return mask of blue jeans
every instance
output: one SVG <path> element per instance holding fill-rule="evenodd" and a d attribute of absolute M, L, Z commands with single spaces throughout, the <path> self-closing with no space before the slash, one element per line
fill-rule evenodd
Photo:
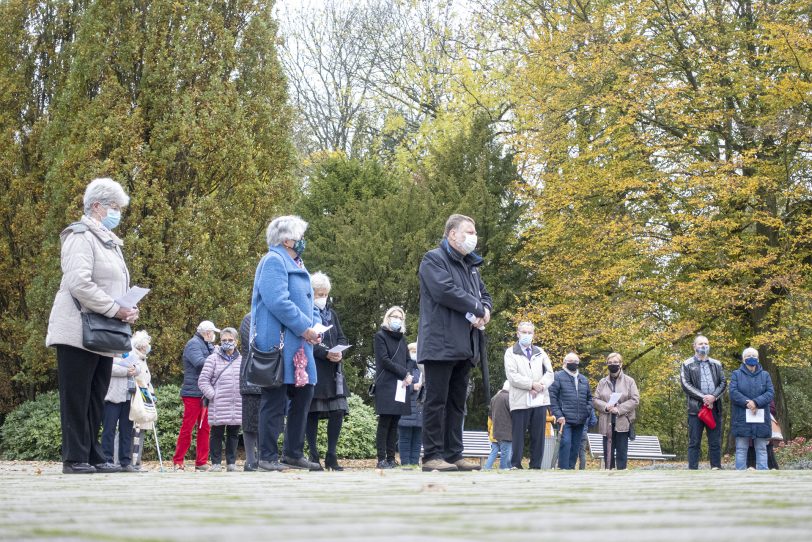
<path fill-rule="evenodd" d="M 422 440 L 422 427 L 416 426 L 398 426 L 398 432 L 399 438 L 398 447 L 401 465 L 419 465 Z"/>
<path fill-rule="evenodd" d="M 500 469 L 507 470 L 511 468 L 512 446 L 512 441 L 499 441 L 495 443 L 491 442 L 491 450 L 483 470 L 488 470 L 492 469 L 498 453 L 500 457 Z"/>
<path fill-rule="evenodd" d="M 750 437 L 736 437 L 735 466 L 737 470 L 746 470 L 747 466 L 747 457 L 750 441 Z M 756 458 L 756 470 L 768 470 L 767 448 L 768 438 L 753 438 Z"/>
<path fill-rule="evenodd" d="M 575 424 L 565 423 L 560 439 L 558 468 L 565 470 L 573 470 L 578 461 L 584 428 L 584 424 Z"/>

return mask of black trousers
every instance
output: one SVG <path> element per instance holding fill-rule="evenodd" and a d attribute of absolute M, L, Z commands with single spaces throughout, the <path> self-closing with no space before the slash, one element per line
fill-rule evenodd
<path fill-rule="evenodd" d="M 337 410 L 328 412 L 327 433 L 327 458 L 334 458 L 336 455 L 337 444 L 342 426 L 345 412 L 341 410 Z M 306 436 L 309 452 L 309 459 L 314 462 L 319 462 L 319 455 L 317 443 L 318 426 L 321 414 L 320 412 L 310 412 L 307 419 Z"/>
<path fill-rule="evenodd" d="M 297 388 L 292 383 L 275 388 L 263 388 L 260 402 L 259 419 L 259 433 L 260 461 L 279 461 L 278 438 L 284 425 L 285 429 L 284 448 L 283 455 L 295 459 L 302 459 L 307 418 L 314 393 L 314 385 L 307 385 Z M 287 406 L 287 424 L 285 424 L 285 416 Z"/>
<path fill-rule="evenodd" d="M 625 470 L 627 467 L 627 462 L 629 435 L 629 432 L 618 432 L 613 429 L 612 434 L 612 450 L 607 450 L 608 438 L 604 436 L 603 441 L 604 458 L 610 457 L 610 469 Z"/>
<path fill-rule="evenodd" d="M 698 469 L 701 447 L 701 440 L 703 431 L 707 432 L 709 462 L 711 467 L 721 468 L 721 417 L 716 408 L 711 409 L 717 426 L 713 429 L 708 428 L 696 415 L 688 415 L 689 442 L 688 451 L 688 469 L 693 470 Z"/>
<path fill-rule="evenodd" d="M 400 417 L 399 415 L 379 415 L 376 436 L 376 441 L 377 457 L 378 461 L 389 460 L 394 462 L 397 449 L 398 435 L 398 424 Z"/>
<path fill-rule="evenodd" d="M 227 465 L 232 465 L 236 464 L 238 442 L 240 425 L 216 425 L 211 427 L 210 432 L 210 454 L 212 465 L 217 465 L 221 464 L 222 459 L 223 437 L 226 436 L 225 452 Z"/>
<path fill-rule="evenodd" d="M 465 403 L 469 376 L 472 366 L 469 360 L 446 361 L 426 360 L 424 364 L 426 387 L 426 396 L 424 406 L 423 431 L 422 435 L 424 451 L 423 460 L 425 462 L 436 459 L 443 459 L 452 463 L 462 458 L 463 444 L 462 437 Z"/>
<path fill-rule="evenodd" d="M 82 349 L 59 344 L 56 348 L 57 354 L 58 380 L 62 437 L 62 462 L 89 463 L 93 465 L 107 462 L 99 439 L 99 432 L 102 422 L 104 410 L 104 400 L 110 382 L 112 367 L 112 358 L 92 353 Z"/>
<path fill-rule="evenodd" d="M 529 465 L 531 469 L 540 469 L 544 453 L 545 435 L 545 425 L 548 406 L 540 406 L 527 409 L 519 409 L 511 411 L 512 431 L 512 450 L 511 465 L 516 468 L 522 468 L 521 462 L 523 457 L 525 434 L 529 427 L 531 456 Z"/>

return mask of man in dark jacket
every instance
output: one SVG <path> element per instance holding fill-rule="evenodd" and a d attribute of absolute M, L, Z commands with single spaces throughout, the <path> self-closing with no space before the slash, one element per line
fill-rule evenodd
<path fill-rule="evenodd" d="M 701 335 L 696 337 L 693 344 L 695 355 L 685 360 L 681 365 L 680 380 L 687 399 L 689 437 L 688 458 L 688 467 L 692 470 L 698 469 L 702 432 L 707 431 L 709 461 L 712 469 L 721 469 L 721 431 L 722 415 L 720 398 L 727 387 L 723 368 L 720 362 L 708 356 L 710 347 L 707 338 Z M 698 417 L 698 413 L 705 404 L 711 409 L 715 422 L 715 428 L 707 427 Z"/>
<path fill-rule="evenodd" d="M 580 359 L 576 354 L 571 352 L 564 357 L 564 369 L 555 373 L 554 380 L 549 389 L 551 410 L 561 428 L 561 435 L 559 449 L 559 469 L 574 469 L 579 456 L 584 428 L 590 417 L 590 413 L 594 411 L 592 404 L 592 396 L 588 379 L 578 371 Z"/>
<path fill-rule="evenodd" d="M 474 252 L 477 240 L 474 220 L 466 216 L 454 214 L 446 221 L 443 241 L 439 247 L 426 253 L 419 267 L 420 295 L 420 309 L 418 361 L 424 365 L 427 386 L 424 410 L 423 443 L 424 450 L 423 471 L 479 470 L 479 466 L 466 462 L 463 458 L 462 428 L 469 373 L 472 366 L 480 361 L 483 329 L 490 319 L 492 301 L 479 274 L 482 258 Z"/>
<path fill-rule="evenodd" d="M 208 461 L 210 429 L 206 415 L 206 411 L 201 404 L 202 393 L 198 386 L 198 378 L 208 356 L 212 353 L 214 349 L 212 344 L 215 338 L 215 333 L 219 331 L 211 321 L 202 321 L 197 328 L 196 333 L 187 343 L 183 352 L 184 378 L 180 394 L 184 405 L 183 419 L 176 445 L 176 449 L 173 459 L 175 470 L 184 470 L 184 457 L 191 443 L 192 432 L 197 426 L 196 449 L 196 458 L 195 462 L 196 470 L 205 470 Z"/>

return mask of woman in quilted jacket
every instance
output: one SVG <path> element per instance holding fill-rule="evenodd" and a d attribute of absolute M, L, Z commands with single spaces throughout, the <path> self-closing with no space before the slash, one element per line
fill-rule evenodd
<path fill-rule="evenodd" d="M 242 422 L 242 397 L 240 391 L 240 378 L 242 358 L 237 348 L 237 339 L 238 333 L 236 329 L 230 327 L 220 330 L 220 344 L 207 359 L 201 372 L 198 383 L 204 397 L 204 402 L 208 400 L 208 422 L 211 427 L 210 438 L 210 454 L 212 465 L 211 472 L 221 471 L 223 437 L 226 436 L 226 455 L 227 471 L 231 472 L 236 471 L 236 458 L 240 426 Z"/>
<path fill-rule="evenodd" d="M 745 470 L 747 466 L 747 454 L 751 439 L 754 443 L 757 470 L 768 470 L 767 445 L 772 434 L 769 406 L 774 397 L 774 390 L 770 375 L 760 365 L 758 351 L 753 348 L 746 348 L 742 354 L 742 363 L 739 369 L 733 371 L 730 378 L 729 391 L 732 408 L 731 419 L 731 431 L 736 440 L 735 466 L 737 470 Z"/>

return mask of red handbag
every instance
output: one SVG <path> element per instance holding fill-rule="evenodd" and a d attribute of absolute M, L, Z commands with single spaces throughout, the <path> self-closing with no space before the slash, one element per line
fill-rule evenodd
<path fill-rule="evenodd" d="M 710 429 L 716 429 L 716 422 L 711 408 L 704 404 L 698 413 L 698 418 Z"/>

